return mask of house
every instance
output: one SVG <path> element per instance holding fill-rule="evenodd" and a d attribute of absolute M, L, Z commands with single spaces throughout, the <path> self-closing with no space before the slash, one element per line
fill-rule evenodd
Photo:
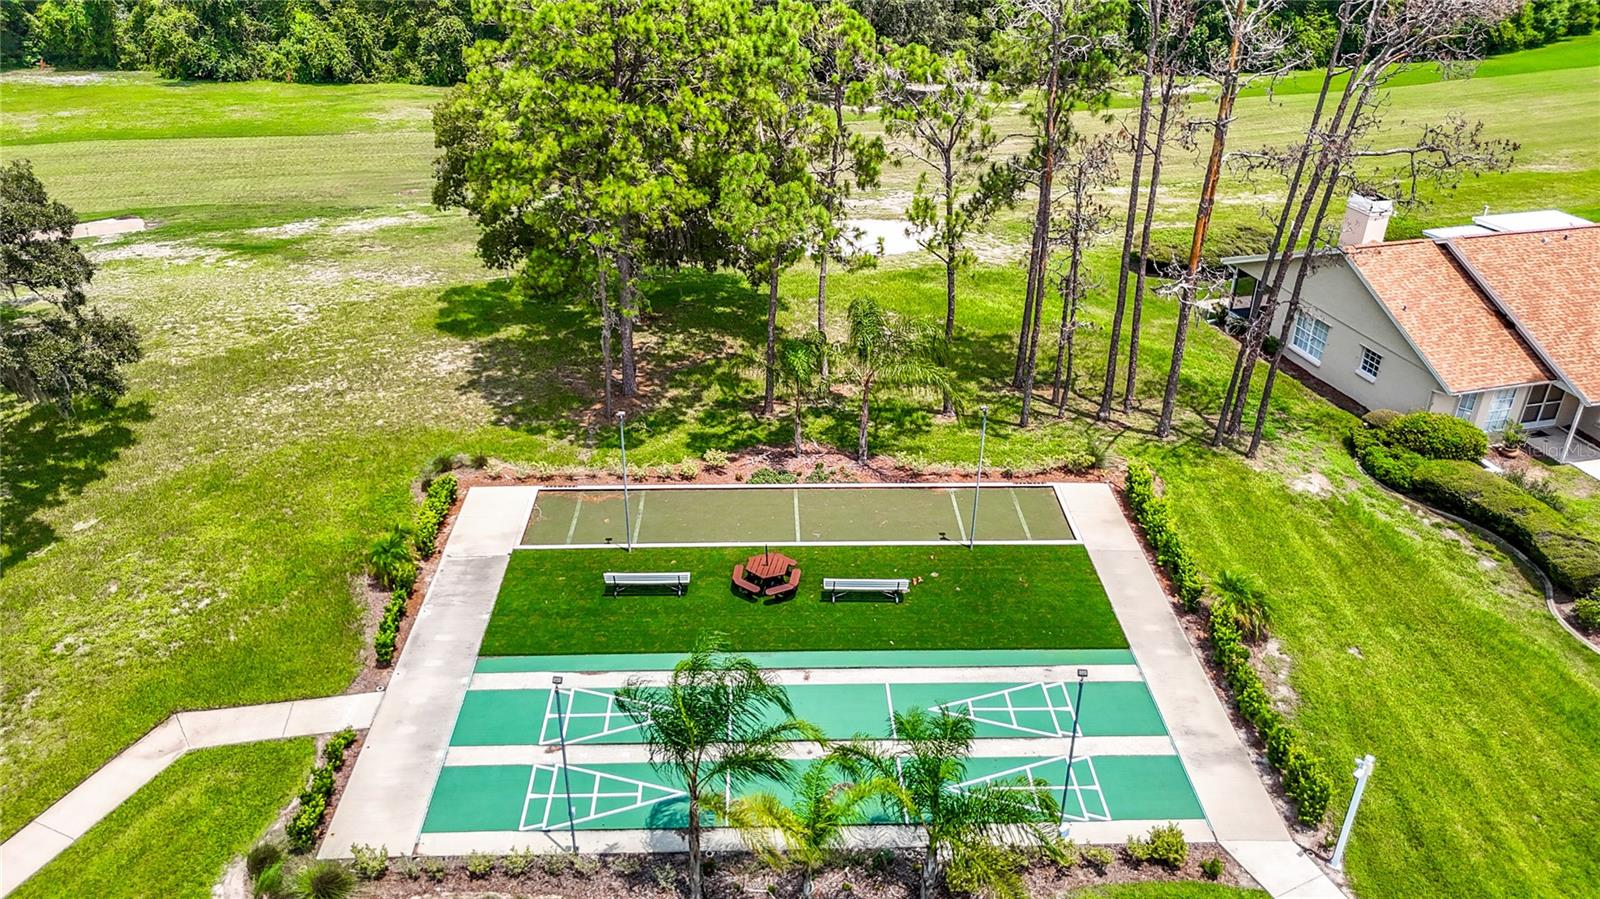
<path fill-rule="evenodd" d="M 1600 461 L 1600 225 L 1555 210 L 1476 217 L 1472 225 L 1425 231 L 1422 239 L 1391 241 L 1382 239 L 1393 204 L 1357 195 L 1350 199 L 1338 249 L 1314 253 L 1284 356 L 1302 376 L 1317 381 L 1364 409 L 1427 410 L 1455 415 L 1495 435 L 1513 420 L 1525 426 L 1535 449 L 1560 461 Z M 1265 267 L 1265 255 L 1224 258 L 1234 277 L 1233 315 L 1260 315 L 1256 284 Z M 1304 257 L 1289 262 L 1283 294 L 1286 298 Z M 1287 302 L 1278 304 L 1269 334 L 1280 335 Z"/>

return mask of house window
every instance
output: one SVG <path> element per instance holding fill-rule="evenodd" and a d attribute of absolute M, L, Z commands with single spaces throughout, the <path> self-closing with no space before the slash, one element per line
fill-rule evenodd
<path fill-rule="evenodd" d="M 1357 373 L 1369 381 L 1376 381 L 1382 361 L 1382 355 L 1363 345 L 1361 357 Z"/>
<path fill-rule="evenodd" d="M 1484 430 L 1491 432 L 1497 432 L 1503 429 L 1511 414 L 1517 392 L 1515 388 L 1508 388 L 1496 391 L 1492 394 Z"/>
<path fill-rule="evenodd" d="M 1554 422 L 1558 414 L 1562 402 L 1566 394 L 1561 388 L 1554 385 L 1539 385 L 1531 388 L 1521 416 L 1520 421 L 1525 424 Z"/>
<path fill-rule="evenodd" d="M 1454 415 L 1457 417 L 1470 422 L 1473 418 L 1477 407 L 1479 394 L 1475 393 L 1459 395 Z"/>
<path fill-rule="evenodd" d="M 1320 364 L 1327 343 L 1329 328 L 1328 323 L 1302 312 L 1296 318 L 1291 340 L 1291 346 L 1312 361 Z"/>

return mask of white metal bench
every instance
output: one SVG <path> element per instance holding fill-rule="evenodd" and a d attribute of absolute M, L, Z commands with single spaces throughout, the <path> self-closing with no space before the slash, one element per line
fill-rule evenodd
<path fill-rule="evenodd" d="M 605 572 L 602 577 L 610 595 L 617 596 L 626 588 L 669 588 L 678 596 L 684 595 L 691 578 L 690 572 Z"/>
<path fill-rule="evenodd" d="M 839 595 L 843 593 L 866 593 L 879 594 L 891 598 L 897 603 L 902 601 L 910 586 L 909 579 L 861 579 L 823 578 L 823 589 L 825 596 L 830 602 L 837 602 Z"/>

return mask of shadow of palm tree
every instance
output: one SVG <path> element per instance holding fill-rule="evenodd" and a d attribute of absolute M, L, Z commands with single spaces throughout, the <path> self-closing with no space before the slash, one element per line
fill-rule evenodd
<path fill-rule="evenodd" d="M 47 406 L 26 407 L 10 399 L 0 411 L 0 436 L 6 449 L 0 468 L 0 566 L 9 567 L 57 541 L 58 533 L 38 515 L 81 493 L 92 483 L 104 477 L 108 467 L 138 438 L 134 427 L 153 418 L 147 401 L 127 401 L 110 408 L 88 408 L 70 420 Z"/>

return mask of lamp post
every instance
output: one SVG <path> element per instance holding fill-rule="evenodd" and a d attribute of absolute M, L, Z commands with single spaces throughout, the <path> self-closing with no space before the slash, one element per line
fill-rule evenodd
<path fill-rule="evenodd" d="M 1069 743 L 1069 754 L 1067 758 L 1067 767 L 1061 802 L 1062 824 L 1064 829 L 1066 816 L 1067 800 L 1070 792 L 1075 754 L 1075 745 L 1079 730 L 1084 684 L 1089 673 L 1087 668 L 1079 667 L 1077 671 L 1078 682 L 1075 701 L 1073 706 L 1072 727 Z"/>
<path fill-rule="evenodd" d="M 628 485 L 628 470 L 626 452 L 625 429 L 625 412 L 619 410 L 616 414 L 621 452 L 622 476 L 622 484 L 624 500 L 625 530 L 624 536 L 626 549 L 631 553 L 632 532 Z"/>
<path fill-rule="evenodd" d="M 1353 773 L 1356 783 L 1353 795 L 1342 826 L 1330 864 L 1331 868 L 1337 871 L 1343 871 L 1343 858 L 1360 803 L 1366 786 L 1375 766 L 1375 756 L 1368 754 L 1356 760 L 1356 767 Z"/>
<path fill-rule="evenodd" d="M 976 518 L 977 514 L 985 447 L 988 407 L 986 405 L 981 407 L 980 443 L 976 475 L 974 485 L 974 497 L 968 536 L 969 550 L 975 545 L 976 531 Z"/>
<path fill-rule="evenodd" d="M 567 803 L 568 820 L 572 851 L 575 855 L 578 850 L 576 841 L 575 818 L 575 810 L 572 800 L 570 781 L 570 768 L 567 761 L 565 737 L 564 709 L 561 692 L 562 675 L 553 675 L 552 680 L 554 687 L 558 716 L 558 738 L 560 745 L 563 777 Z"/>

